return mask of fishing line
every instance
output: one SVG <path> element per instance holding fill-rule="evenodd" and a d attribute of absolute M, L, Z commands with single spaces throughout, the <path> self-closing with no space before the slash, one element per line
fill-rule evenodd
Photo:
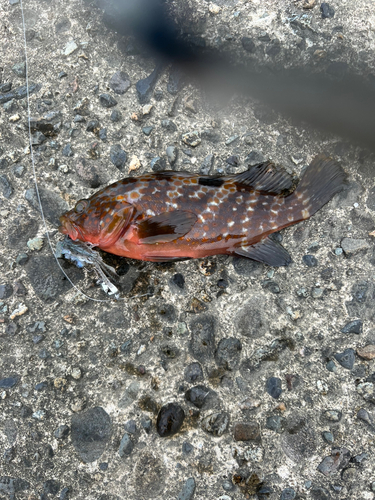
<path fill-rule="evenodd" d="M 24 15 L 23 4 L 22 0 L 20 0 L 20 5 L 21 11 L 24 42 L 25 65 L 26 81 L 27 112 L 28 118 L 28 126 L 29 144 L 32 168 L 36 194 L 46 235 L 49 246 L 57 264 L 61 271 L 74 289 L 86 298 L 93 301 L 103 303 L 108 302 L 112 302 L 112 299 L 97 299 L 89 296 L 79 289 L 72 281 L 62 267 L 55 253 L 49 234 L 49 232 L 45 218 L 44 212 L 41 201 L 37 180 L 35 164 L 33 152 L 31 129 L 31 121 L 30 108 L 29 91 L 28 68 L 27 43 L 26 38 L 26 32 Z"/>

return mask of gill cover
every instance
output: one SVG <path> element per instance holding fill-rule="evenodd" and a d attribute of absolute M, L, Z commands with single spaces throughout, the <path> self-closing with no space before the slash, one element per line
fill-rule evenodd
<path fill-rule="evenodd" d="M 100 222 L 100 236 L 98 244 L 101 248 L 104 248 L 113 245 L 125 232 L 127 228 L 130 223 L 136 209 L 130 204 L 126 204 L 119 209 L 111 216 L 108 212 Z"/>

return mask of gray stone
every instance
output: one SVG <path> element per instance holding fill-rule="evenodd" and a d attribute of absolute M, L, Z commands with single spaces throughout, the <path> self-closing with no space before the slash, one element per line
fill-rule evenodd
<path fill-rule="evenodd" d="M 15 63 L 17 64 L 13 65 L 12 70 L 17 76 L 24 78 L 26 77 L 26 64 L 25 62 L 21 62 L 19 63 Z"/>
<path fill-rule="evenodd" d="M 341 247 L 343 250 L 346 256 L 349 257 L 359 253 L 360 252 L 369 249 L 370 247 L 369 243 L 366 240 L 362 239 L 347 238 L 343 238 L 341 241 Z"/>
<path fill-rule="evenodd" d="M 130 88 L 131 84 L 130 79 L 128 74 L 121 71 L 117 71 L 111 78 L 109 82 L 109 85 L 112 90 L 116 93 L 121 95 L 125 93 Z"/>
<path fill-rule="evenodd" d="M 343 353 L 339 353 L 335 354 L 335 359 L 339 362 L 342 367 L 350 370 L 353 368 L 355 359 L 355 351 L 352 349 L 346 349 Z"/>
<path fill-rule="evenodd" d="M 118 452 L 121 458 L 122 458 L 130 456 L 134 448 L 134 444 L 129 434 L 125 433 L 121 440 Z"/>
<path fill-rule="evenodd" d="M 325 457 L 323 461 L 317 467 L 318 471 L 325 475 L 325 476 L 329 476 L 335 474 L 340 470 L 346 467 L 350 461 L 351 455 L 348 449 L 344 448 L 333 448 L 331 456 Z"/>
<path fill-rule="evenodd" d="M 71 425 L 71 439 L 73 445 L 83 462 L 88 463 L 95 461 L 102 455 L 110 439 L 112 432 L 112 425 L 110 416 L 106 413 L 104 409 L 100 407 L 96 407 L 72 416 Z"/>
<path fill-rule="evenodd" d="M 227 338 L 221 339 L 216 350 L 215 355 L 215 359 L 218 366 L 230 371 L 235 370 L 238 368 L 242 347 L 241 343 L 238 339 L 230 337 L 231 338 Z"/>
<path fill-rule="evenodd" d="M 182 141 L 186 144 L 191 147 L 197 147 L 201 142 L 200 134 L 196 129 L 195 131 L 189 132 L 182 134 Z"/>
<path fill-rule="evenodd" d="M 104 93 L 99 96 L 99 101 L 102 107 L 107 108 L 109 108 L 113 107 L 117 105 L 117 102 L 110 94 Z"/>
<path fill-rule="evenodd" d="M 177 500 L 190 500 L 193 498 L 196 486 L 194 477 L 191 477 L 186 480 L 177 498 Z"/>
<path fill-rule="evenodd" d="M 120 170 L 124 170 L 124 167 L 127 160 L 127 153 L 122 149 L 121 145 L 115 144 L 117 145 L 112 145 L 110 149 L 110 159 L 113 164 Z"/>

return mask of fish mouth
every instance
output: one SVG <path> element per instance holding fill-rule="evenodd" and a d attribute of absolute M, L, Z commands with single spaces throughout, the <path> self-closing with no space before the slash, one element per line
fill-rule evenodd
<path fill-rule="evenodd" d="M 71 221 L 70 219 L 69 219 L 64 215 L 60 217 L 61 226 L 59 228 L 59 232 L 65 235 L 67 235 L 74 241 L 79 238 L 79 233 L 77 229 Z"/>

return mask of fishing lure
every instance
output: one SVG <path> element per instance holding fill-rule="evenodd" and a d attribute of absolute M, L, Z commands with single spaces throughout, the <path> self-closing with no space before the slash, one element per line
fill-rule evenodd
<path fill-rule="evenodd" d="M 308 166 L 295 190 L 290 192 L 293 187 L 293 179 L 286 171 L 278 169 L 271 162 L 261 163 L 240 174 L 217 177 L 203 176 L 186 172 L 167 171 L 126 178 L 100 190 L 88 199 L 80 200 L 74 208 L 60 217 L 60 231 L 75 241 L 85 242 L 113 254 L 134 259 L 158 262 L 163 262 L 191 258 L 200 258 L 218 254 L 242 256 L 274 266 L 286 266 L 292 261 L 289 253 L 269 235 L 284 228 L 309 218 L 331 199 L 343 186 L 346 174 L 336 161 L 324 155 L 318 155 Z"/>

